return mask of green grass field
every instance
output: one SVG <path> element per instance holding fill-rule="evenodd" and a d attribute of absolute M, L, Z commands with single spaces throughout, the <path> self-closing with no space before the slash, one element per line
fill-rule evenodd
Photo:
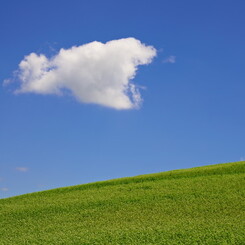
<path fill-rule="evenodd" d="M 123 244 L 192 244 L 245 244 L 245 204 L 244 200 L 245 194 L 245 162 L 237 162 L 235 163 L 221 164 L 182 170 L 178 170 L 160 173 L 106 181 L 39 192 L 0 200 L 0 245 L 48 244 L 52 245 L 61 244 L 67 245 L 72 244 Z"/>

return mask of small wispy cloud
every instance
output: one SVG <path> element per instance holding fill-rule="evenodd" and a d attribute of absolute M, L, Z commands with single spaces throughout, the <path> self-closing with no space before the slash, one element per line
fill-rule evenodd
<path fill-rule="evenodd" d="M 16 167 L 15 170 L 19 172 L 27 172 L 29 169 L 30 168 L 24 167 Z"/>
<path fill-rule="evenodd" d="M 176 56 L 171 55 L 171 56 L 168 57 L 163 60 L 163 63 L 172 63 L 172 64 L 176 62 Z"/>
<path fill-rule="evenodd" d="M 5 79 L 3 82 L 3 86 L 6 86 L 10 84 L 11 83 L 11 79 Z"/>
<path fill-rule="evenodd" d="M 240 160 L 241 161 L 245 161 L 245 157 L 241 157 Z"/>
<path fill-rule="evenodd" d="M 47 187 L 47 185 L 45 184 L 38 184 L 37 187 L 39 189 L 43 189 Z"/>
<path fill-rule="evenodd" d="M 10 189 L 6 187 L 5 187 L 1 187 L 0 190 L 4 192 L 6 192 Z"/>

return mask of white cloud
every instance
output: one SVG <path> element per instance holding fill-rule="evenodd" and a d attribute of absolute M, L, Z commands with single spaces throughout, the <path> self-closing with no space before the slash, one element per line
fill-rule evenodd
<path fill-rule="evenodd" d="M 6 187 L 1 187 L 0 190 L 4 192 L 7 192 L 9 189 Z"/>
<path fill-rule="evenodd" d="M 132 81 L 136 74 L 137 68 L 140 65 L 150 64 L 156 55 L 156 51 L 154 47 L 145 45 L 135 38 L 124 38 L 126 39 L 113 40 L 104 44 L 100 42 L 95 41 L 84 45 L 71 47 L 70 49 L 61 49 L 56 56 L 49 58 L 42 54 L 32 53 L 26 56 L 19 64 L 18 77 L 20 81 L 20 88 L 15 91 L 17 93 L 23 93 L 52 94 L 61 95 L 68 91 L 79 101 L 85 103 L 93 103 L 117 109 L 130 109 L 139 107 L 142 100 L 138 87 Z M 6 84 L 10 81 L 6 80 Z"/>
<path fill-rule="evenodd" d="M 29 169 L 26 167 L 17 167 L 14 169 L 20 172 L 27 172 Z"/>
<path fill-rule="evenodd" d="M 175 63 L 176 61 L 176 56 L 171 56 L 173 55 L 170 56 L 163 60 L 164 63 Z"/>
<path fill-rule="evenodd" d="M 241 161 L 245 161 L 245 157 L 241 157 L 240 160 Z"/>

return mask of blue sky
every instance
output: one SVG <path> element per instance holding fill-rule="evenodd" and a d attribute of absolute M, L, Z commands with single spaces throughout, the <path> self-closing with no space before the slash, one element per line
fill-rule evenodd
<path fill-rule="evenodd" d="M 94 1 L 62 0 L 24 1 L 11 0 L 0 2 L 0 80 L 2 85 L 5 79 L 12 78 L 20 63 L 29 53 L 43 54 L 49 58 L 58 54 L 61 48 L 66 49 L 95 41 L 103 43 L 124 38 L 132 37 L 149 47 L 154 47 L 157 54 L 149 64 L 140 66 L 132 82 L 138 87 L 143 101 L 139 109 L 131 108 L 123 109 L 113 108 L 116 99 L 109 100 L 109 106 L 100 105 L 106 97 L 99 103 L 83 103 L 70 92 L 63 95 L 41 94 L 29 90 L 18 94 L 14 92 L 22 86 L 19 80 L 0 87 L 0 198 L 53 188 L 115 178 L 218 163 L 245 160 L 245 112 L 245 58 L 245 4 L 244 0 L 230 1 L 167 1 L 163 0 L 149 1 Z M 119 54 L 115 52 L 100 64 L 114 60 L 120 68 Z M 106 69 L 107 79 L 98 80 L 101 85 L 111 79 L 113 69 Z M 85 67 L 90 67 L 90 60 L 85 61 Z M 68 84 L 63 90 L 71 89 Z M 91 72 L 90 70 L 83 68 L 84 72 Z"/>

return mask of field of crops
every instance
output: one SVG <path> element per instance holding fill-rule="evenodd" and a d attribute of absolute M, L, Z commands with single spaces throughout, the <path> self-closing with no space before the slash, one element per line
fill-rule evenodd
<path fill-rule="evenodd" d="M 106 181 L 45 191 L 0 200 L 0 245 L 48 244 L 52 245 L 61 244 L 67 245 L 98 244 L 119 244 L 123 245 L 130 244 L 193 244 L 244 244 L 245 238 L 245 162 L 238 162 L 234 163 L 221 164 L 182 170 L 178 170 L 160 173 Z"/>

